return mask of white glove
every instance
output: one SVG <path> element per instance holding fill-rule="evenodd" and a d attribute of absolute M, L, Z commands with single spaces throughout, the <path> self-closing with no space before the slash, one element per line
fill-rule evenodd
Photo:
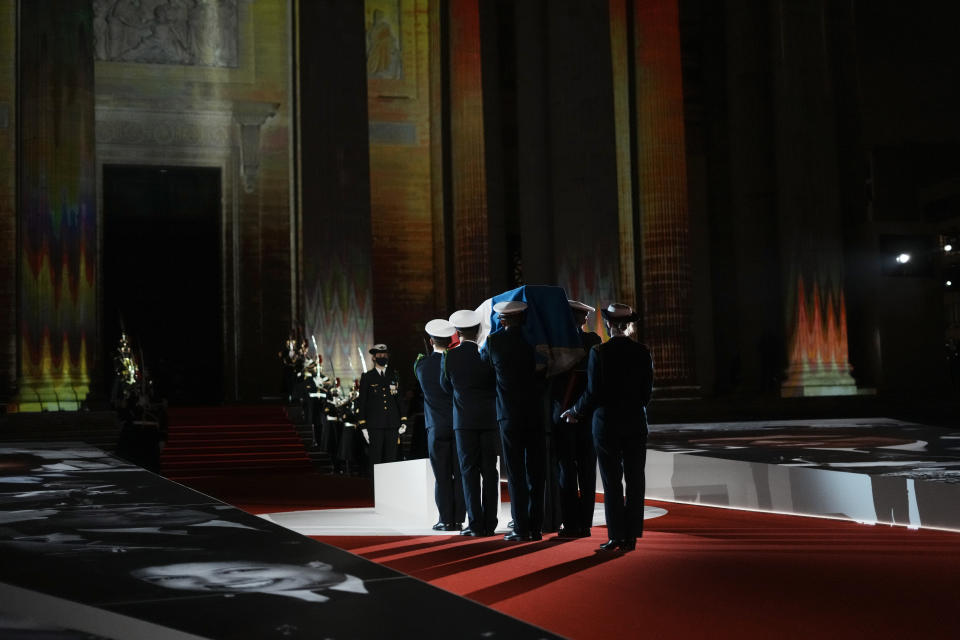
<path fill-rule="evenodd" d="M 369 434 L 367 429 L 361 429 L 361 432 L 363 437 L 367 444 L 369 444 L 370 440 Z"/>
<path fill-rule="evenodd" d="M 560 417 L 568 423 L 574 423 L 578 422 L 578 418 L 576 413 L 572 409 L 568 409 L 562 413 Z"/>
<path fill-rule="evenodd" d="M 402 435 L 403 434 L 405 433 L 407 429 L 407 425 L 404 423 L 402 423 L 399 428 L 399 429 L 398 433 Z"/>

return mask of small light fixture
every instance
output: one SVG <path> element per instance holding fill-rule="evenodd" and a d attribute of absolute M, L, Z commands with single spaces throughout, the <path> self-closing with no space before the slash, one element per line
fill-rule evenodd
<path fill-rule="evenodd" d="M 901 265 L 906 264 L 910 261 L 911 257 L 909 253 L 900 253 L 896 258 L 896 262 Z"/>
<path fill-rule="evenodd" d="M 952 287 L 952 280 L 946 280 L 945 285 L 946 283 L 946 287 Z"/>
<path fill-rule="evenodd" d="M 952 244 L 948 243 L 943 246 L 943 248 L 944 252 L 948 253 L 952 251 L 954 249 L 953 248 Z"/>

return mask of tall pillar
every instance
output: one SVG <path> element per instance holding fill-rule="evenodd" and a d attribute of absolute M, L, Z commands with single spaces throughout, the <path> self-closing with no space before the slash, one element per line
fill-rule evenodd
<path fill-rule="evenodd" d="M 16 136 L 17 100 L 16 38 L 17 0 L 0 0 L 0 399 L 5 399 L 12 391 L 16 383 L 17 369 L 17 250 L 16 162 L 17 144 Z"/>
<path fill-rule="evenodd" d="M 781 396 L 848 395 L 857 393 L 848 358 L 843 263 L 840 194 L 838 176 L 836 114 L 830 79 L 831 67 L 825 29 L 824 0 L 779 0 L 773 13 L 775 108 L 777 194 L 785 299 L 785 322 L 788 356 L 787 378 L 781 387 Z"/>
<path fill-rule="evenodd" d="M 479 0 L 449 0 L 449 9 L 450 79 L 449 77 L 451 170 L 452 176 L 454 281 L 455 303 L 458 308 L 472 308 L 491 295 L 490 286 L 489 229 L 487 206 L 487 185 L 485 157 Z"/>
<path fill-rule="evenodd" d="M 95 189 L 93 12 L 90 0 L 37 0 L 20 3 L 20 119 L 19 162 L 20 169 L 18 222 L 20 234 L 19 321 L 19 394 L 15 406 L 20 410 L 76 410 L 89 391 L 97 345 L 96 292 L 97 239 Z"/>
<path fill-rule="evenodd" d="M 634 0 L 635 58 L 636 66 L 637 176 L 640 200 L 643 336 L 651 348 L 656 369 L 656 393 L 671 396 L 698 394 L 693 351 L 689 215 L 688 210 L 683 96 L 678 8 L 678 0 Z"/>
<path fill-rule="evenodd" d="M 369 140 L 363 3 L 332 0 L 302 0 L 297 4 L 300 131 L 299 129 L 301 230 L 300 249 L 303 295 L 303 320 L 305 333 L 316 338 L 319 352 L 325 357 L 325 372 L 341 377 L 345 386 L 351 377 L 358 377 L 370 363 L 367 352 L 374 339 L 373 325 L 370 185 L 369 176 Z"/>

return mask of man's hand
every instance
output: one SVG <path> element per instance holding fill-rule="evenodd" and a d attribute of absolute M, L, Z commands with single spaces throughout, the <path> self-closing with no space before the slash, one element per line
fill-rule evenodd
<path fill-rule="evenodd" d="M 401 435 L 405 433 L 407 429 L 407 427 L 406 423 L 401 423 L 398 432 Z"/>
<path fill-rule="evenodd" d="M 361 429 L 361 433 L 363 437 L 367 444 L 371 443 L 370 442 L 370 439 L 369 434 L 367 429 Z"/>
<path fill-rule="evenodd" d="M 576 413 L 572 409 L 568 409 L 561 414 L 560 418 L 568 423 L 574 423 L 578 422 L 578 417 Z"/>

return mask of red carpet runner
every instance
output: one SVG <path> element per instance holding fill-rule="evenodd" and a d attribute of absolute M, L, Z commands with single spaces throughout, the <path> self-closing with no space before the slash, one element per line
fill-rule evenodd
<path fill-rule="evenodd" d="M 621 554 L 596 553 L 596 546 L 605 539 L 605 528 L 594 528 L 593 539 L 516 544 L 497 539 L 467 540 L 457 537 L 325 537 L 317 538 L 559 634 L 578 640 L 641 638 L 960 638 L 960 620 L 955 616 L 960 570 L 960 534 L 789 516 L 773 515 L 667 503 L 650 503 L 667 509 L 669 514 L 648 522 L 647 532 L 634 553 Z"/>
<path fill-rule="evenodd" d="M 311 471 L 312 465 L 302 442 L 281 406 L 259 406 L 169 408 L 169 441 L 161 456 L 161 468 L 164 475 L 175 480 L 198 476 L 269 471 Z"/>

